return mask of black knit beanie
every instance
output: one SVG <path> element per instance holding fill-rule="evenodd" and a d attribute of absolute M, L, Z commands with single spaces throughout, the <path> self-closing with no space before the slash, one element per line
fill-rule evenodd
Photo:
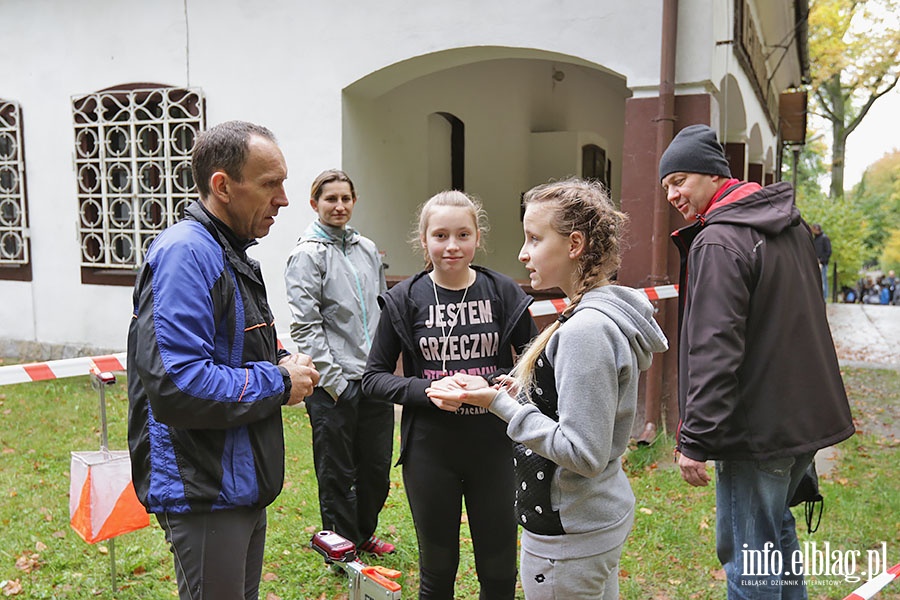
<path fill-rule="evenodd" d="M 717 140 L 715 131 L 706 125 L 691 125 L 679 131 L 661 157 L 659 165 L 659 175 L 660 181 L 673 172 L 695 173 L 731 177 L 730 168 L 722 147 Z"/>

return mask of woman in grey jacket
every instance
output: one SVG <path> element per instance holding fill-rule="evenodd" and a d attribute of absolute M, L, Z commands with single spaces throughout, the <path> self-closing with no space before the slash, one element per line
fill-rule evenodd
<path fill-rule="evenodd" d="M 380 511 L 388 494 L 393 432 L 393 405 L 363 396 L 361 380 L 380 312 L 376 297 L 386 289 L 383 265 L 380 254 L 374 243 L 348 226 L 357 198 L 353 183 L 342 170 L 329 170 L 320 174 L 312 183 L 310 204 L 319 216 L 304 232 L 288 259 L 285 276 L 288 299 L 292 313 L 291 336 L 302 352 L 311 356 L 321 376 L 319 385 L 305 403 L 312 427 L 314 459 L 323 527 L 334 531 L 356 544 L 358 549 L 379 555 L 394 552 L 394 546 L 374 536 Z"/>
<path fill-rule="evenodd" d="M 506 432 L 516 443 L 516 516 L 523 527 L 520 572 L 527 599 L 586 598 L 609 600 L 618 598 L 618 559 L 633 522 L 634 496 L 619 459 L 626 449 L 634 420 L 639 374 L 650 366 L 653 353 L 667 350 L 666 338 L 654 320 L 652 304 L 638 291 L 609 283 L 619 263 L 619 233 L 626 217 L 615 210 L 600 184 L 575 179 L 537 186 L 525 195 L 524 244 L 518 257 L 529 271 L 533 289 L 561 288 L 572 301 L 557 322 L 548 327 L 528 348 L 513 371 L 515 387 L 523 392 L 517 402 L 507 387 L 499 391 L 476 379 L 457 374 L 454 383 L 436 382 L 428 389 L 428 397 L 483 406 L 508 423 Z"/>

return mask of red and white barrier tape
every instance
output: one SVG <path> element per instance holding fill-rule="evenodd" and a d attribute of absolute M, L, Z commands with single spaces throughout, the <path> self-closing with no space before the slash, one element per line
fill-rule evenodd
<path fill-rule="evenodd" d="M 102 372 L 107 371 L 125 371 L 126 353 L 117 353 L 117 354 L 89 357 L 83 357 L 45 362 L 16 365 L 0 366 L 0 385 L 11 384 L 86 375 L 94 368 Z"/>
<path fill-rule="evenodd" d="M 0 366 L 0 385 L 4 385 L 85 375 L 95 368 L 100 371 L 125 371 L 126 353 L 116 354 L 91 357 L 84 357 L 18 365 Z M 557 314 L 563 311 L 570 301 L 566 298 L 533 302 L 530 308 L 531 315 L 535 317 Z M 657 300 L 678 297 L 678 285 L 665 285 L 640 289 L 651 300 Z M 279 348 L 283 346 L 279 339 Z"/>
<path fill-rule="evenodd" d="M 877 593 L 890 583 L 900 576 L 900 562 L 886 571 L 880 574 L 867 582 L 852 593 L 844 598 L 844 600 L 869 600 L 874 597 Z"/>
<path fill-rule="evenodd" d="M 539 317 L 561 313 L 569 303 L 568 298 L 559 298 L 561 299 L 543 300 L 537 301 L 531 304 L 530 310 L 532 317 Z M 651 301 L 678 297 L 678 284 L 660 286 L 643 288 L 638 291 L 642 291 Z"/>

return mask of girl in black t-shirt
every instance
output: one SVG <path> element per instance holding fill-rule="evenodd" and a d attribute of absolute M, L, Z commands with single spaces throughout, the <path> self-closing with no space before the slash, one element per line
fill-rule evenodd
<path fill-rule="evenodd" d="M 403 405 L 400 464 L 418 538 L 420 577 L 419 598 L 452 599 L 459 558 L 459 531 L 464 497 L 482 599 L 513 599 L 516 580 L 516 533 L 512 449 L 501 420 L 479 408 L 428 398 L 425 391 L 432 382 L 462 372 L 483 377 L 491 385 L 512 369 L 514 352 L 520 353 L 537 331 L 527 308 L 532 300 L 510 277 L 471 264 L 487 224 L 481 204 L 460 191 L 445 191 L 434 196 L 419 208 L 416 241 L 424 251 L 426 270 L 398 284 L 380 298 L 382 313 L 363 379 L 364 393 Z M 404 376 L 394 375 L 397 360 L 402 354 Z"/>

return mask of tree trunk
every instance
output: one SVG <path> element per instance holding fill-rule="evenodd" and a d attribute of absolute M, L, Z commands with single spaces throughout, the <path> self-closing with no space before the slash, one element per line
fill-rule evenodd
<path fill-rule="evenodd" d="M 834 199 L 842 199 L 844 192 L 844 164 L 846 141 L 846 127 L 845 98 L 841 87 L 840 74 L 835 74 L 831 79 L 826 87 L 831 104 L 831 114 L 828 119 L 832 121 L 832 159 L 830 197 Z"/>
<path fill-rule="evenodd" d="M 844 177 L 846 138 L 844 123 L 837 121 L 832 121 L 832 157 L 831 178 L 830 197 L 833 199 L 839 199 L 843 198 L 844 192 Z"/>

